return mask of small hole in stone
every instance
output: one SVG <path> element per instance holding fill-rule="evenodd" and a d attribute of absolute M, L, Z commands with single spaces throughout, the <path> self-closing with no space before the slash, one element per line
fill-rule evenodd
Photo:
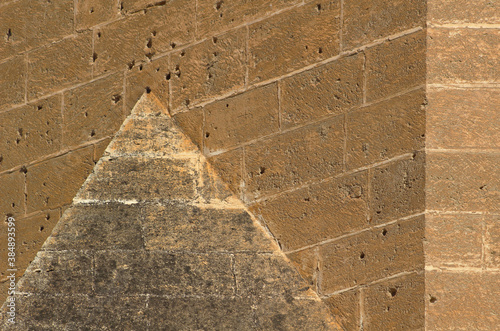
<path fill-rule="evenodd" d="M 14 208 L 15 207 L 15 203 L 13 203 L 10 205 Z"/>
<path fill-rule="evenodd" d="M 386 236 L 388 232 L 386 229 L 383 229 L 382 234 L 384 236 Z"/>
<path fill-rule="evenodd" d="M 16 138 L 16 144 L 19 144 L 21 140 L 19 139 L 21 138 Z"/>
<path fill-rule="evenodd" d="M 93 13 L 94 12 L 94 8 L 93 7 L 89 9 L 91 10 L 88 12 Z"/>
<path fill-rule="evenodd" d="M 4 162 L 3 161 L 3 156 L 0 156 L 0 163 Z"/>
<path fill-rule="evenodd" d="M 148 48 L 152 48 L 152 38 L 148 38 L 146 46 Z"/>
<path fill-rule="evenodd" d="M 217 52 L 213 52 L 213 56 L 216 57 L 218 56 L 218 53 Z"/>
<path fill-rule="evenodd" d="M 130 70 L 134 67 L 135 63 L 135 60 L 132 60 L 128 65 L 128 69 Z"/>
<path fill-rule="evenodd" d="M 39 105 L 38 107 L 37 105 L 37 110 L 42 110 L 43 108 L 43 106 Z"/>
<path fill-rule="evenodd" d="M 226 104 L 226 108 L 229 108 L 229 104 Z"/>
<path fill-rule="evenodd" d="M 185 56 L 185 51 L 183 51 L 185 50 L 181 51 L 180 55 L 181 57 Z"/>
<path fill-rule="evenodd" d="M 430 296 L 430 300 L 429 298 L 430 303 L 435 303 L 437 300 L 437 298 L 433 296 Z"/>
<path fill-rule="evenodd" d="M 124 8 L 123 4 L 124 3 L 120 2 L 120 10 L 123 10 Z"/>
<path fill-rule="evenodd" d="M 165 77 L 165 78 L 167 81 L 171 79 L 171 73 L 170 72 L 166 74 Z"/>
<path fill-rule="evenodd" d="M 216 3 L 215 8 L 217 11 L 220 10 L 223 4 L 223 1 L 220 1 Z"/>
<path fill-rule="evenodd" d="M 88 117 L 88 113 L 86 111 L 84 114 L 84 117 Z"/>
<path fill-rule="evenodd" d="M 96 133 L 94 129 L 93 129 L 90 134 L 90 137 L 92 137 L 96 135 Z"/>
<path fill-rule="evenodd" d="M 116 104 L 121 100 L 121 95 L 115 95 L 112 97 L 112 101 L 115 105 Z"/>
<path fill-rule="evenodd" d="M 26 166 L 22 166 L 20 169 L 20 173 L 21 172 L 25 174 L 29 171 L 27 170 Z"/>
<path fill-rule="evenodd" d="M 22 128 L 18 128 L 18 133 L 21 137 L 23 134 L 23 129 Z"/>
<path fill-rule="evenodd" d="M 397 289 L 395 288 L 389 288 L 388 293 L 391 297 L 392 297 L 396 296 L 397 292 Z"/>
<path fill-rule="evenodd" d="M 155 72 L 159 72 L 160 70 L 160 68 L 156 68 L 155 71 Z"/>
<path fill-rule="evenodd" d="M 365 256 L 364 252 L 361 252 L 360 257 L 360 259 L 364 259 L 365 257 Z"/>
<path fill-rule="evenodd" d="M 40 226 L 39 230 L 41 233 L 44 229 L 44 226 Z"/>
<path fill-rule="evenodd" d="M 139 71 L 142 71 L 143 70 L 143 66 L 142 63 L 139 67 Z"/>
<path fill-rule="evenodd" d="M 97 35 L 98 38 L 101 38 L 101 34 L 102 36 L 101 32 L 98 32 Z"/>
<path fill-rule="evenodd" d="M 218 40 L 218 38 L 217 37 L 213 37 L 212 40 L 214 44 L 216 44 Z"/>
<path fill-rule="evenodd" d="M 157 34 L 158 33 L 154 30 L 151 32 L 152 36 L 156 36 Z"/>
<path fill-rule="evenodd" d="M 210 133 L 208 132 L 207 133 L 206 131 L 205 136 L 207 139 L 210 135 Z"/>
<path fill-rule="evenodd" d="M 94 52 L 93 55 L 93 62 L 97 62 L 96 61 L 98 57 L 97 53 Z"/>
<path fill-rule="evenodd" d="M 208 77 L 210 80 L 213 76 L 211 73 L 208 73 Z"/>
<path fill-rule="evenodd" d="M 303 199 L 305 200 L 303 201 L 310 202 L 311 199 L 308 197 Z"/>
<path fill-rule="evenodd" d="M 259 167 L 259 175 L 261 175 L 265 173 L 266 168 L 264 167 Z"/>
<path fill-rule="evenodd" d="M 185 100 L 185 105 L 188 106 L 189 106 L 190 102 L 190 100 L 188 99 Z"/>
<path fill-rule="evenodd" d="M 46 220 L 50 220 L 51 216 L 50 218 L 50 214 L 46 214 L 45 218 Z"/>
<path fill-rule="evenodd" d="M 323 51 L 321 47 L 318 49 L 318 53 L 321 54 L 323 53 Z"/>
<path fill-rule="evenodd" d="M 170 45 L 173 50 L 176 46 L 176 43 L 175 42 L 171 42 Z"/>
<path fill-rule="evenodd" d="M 321 11 L 322 8 L 321 4 L 317 4 L 316 7 L 317 11 Z"/>
<path fill-rule="evenodd" d="M 148 85 L 147 87 L 146 85 L 145 90 L 147 94 L 151 93 L 151 89 Z"/>
<path fill-rule="evenodd" d="M 6 35 L 6 40 L 9 41 L 12 35 L 12 32 L 10 28 L 9 28 Z"/>

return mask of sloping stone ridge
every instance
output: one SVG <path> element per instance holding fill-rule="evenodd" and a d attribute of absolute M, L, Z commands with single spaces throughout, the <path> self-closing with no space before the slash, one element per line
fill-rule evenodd
<path fill-rule="evenodd" d="M 6 304 L 2 307 L 3 330 L 320 330 L 340 329 L 328 310 L 288 261 L 273 240 L 215 175 L 195 145 L 185 137 L 154 96 L 145 94 L 133 110 L 74 200 L 17 285 L 16 302 L 16 324 L 6 321 Z"/>

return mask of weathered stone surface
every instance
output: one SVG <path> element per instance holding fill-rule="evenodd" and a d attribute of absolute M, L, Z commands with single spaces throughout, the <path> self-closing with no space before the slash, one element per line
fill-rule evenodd
<path fill-rule="evenodd" d="M 497 271 L 492 273 L 431 271 L 426 273 L 426 329 L 433 330 L 496 330 L 500 322 L 500 318 L 498 314 L 500 307 L 500 303 L 498 299 L 500 296 L 500 290 L 498 286 L 500 279 L 500 275 Z"/>
<path fill-rule="evenodd" d="M 371 170 L 371 197 L 370 202 L 371 220 L 376 223 L 382 223 L 425 211 L 426 206 L 425 203 L 425 157 L 423 153 L 418 153 L 413 158 L 395 161 L 386 165 L 380 166 Z"/>
<path fill-rule="evenodd" d="M 1 213 L 0 218 L 2 220 L 5 215 L 10 214 L 16 217 L 25 213 L 25 200 L 24 196 L 25 184 L 25 177 L 23 172 L 17 171 L 9 173 L 5 173 L 0 176 L 1 189 L 0 190 L 0 209 Z"/>
<path fill-rule="evenodd" d="M 394 1 L 378 0 L 347 0 L 344 2 L 343 25 L 343 49 L 347 50 L 367 44 L 375 40 L 413 28 L 425 25 L 426 19 L 426 3 L 418 0 L 398 0 Z"/>
<path fill-rule="evenodd" d="M 231 191 L 237 195 L 235 196 L 241 197 L 244 188 L 242 171 L 243 173 L 243 149 L 241 148 L 212 156 L 207 159 L 208 161 L 213 167 L 217 172 L 223 182 L 227 184 Z"/>
<path fill-rule="evenodd" d="M 426 216 L 426 232 L 424 244 L 426 264 L 435 267 L 481 267 L 482 262 L 483 238 L 483 215 L 443 214 L 430 214 Z"/>
<path fill-rule="evenodd" d="M 143 226 L 146 250 L 159 250 L 180 251 L 191 250 L 200 252 L 219 251 L 256 251 L 269 252 L 275 249 L 270 239 L 262 230 L 257 228 L 246 211 L 238 210 L 231 210 L 202 208 L 173 203 L 168 205 L 160 206 L 145 206 Z"/>
<path fill-rule="evenodd" d="M 361 104 L 362 100 L 363 72 L 363 64 L 364 60 L 362 55 L 357 54 L 353 56 L 344 57 L 330 63 L 296 75 L 286 78 L 280 83 L 281 93 L 281 105 L 282 111 L 281 124 L 284 129 L 303 124 L 330 114 L 339 114 L 344 113 L 350 109 Z"/>
<path fill-rule="evenodd" d="M 426 34 L 423 30 L 384 43 L 366 50 L 366 72 L 367 77 L 366 86 L 366 97 L 367 101 L 372 101 L 384 98 L 397 93 L 424 84 L 426 75 Z"/>
<path fill-rule="evenodd" d="M 485 266 L 488 268 L 500 268 L 500 216 L 496 215 L 484 215 L 485 230 L 484 239 L 484 250 Z"/>
<path fill-rule="evenodd" d="M 253 199 L 268 195 L 277 193 L 285 189 L 300 185 L 308 181 L 332 176 L 341 172 L 343 163 L 343 141 L 344 137 L 343 126 L 343 116 L 337 116 L 317 124 L 311 125 L 260 141 L 245 147 L 245 180 L 248 198 Z"/>
<path fill-rule="evenodd" d="M 249 26 L 249 82 L 253 83 L 273 78 L 290 72 L 305 66 L 339 54 L 340 6 L 340 1 L 328 1 L 322 0 L 294 8 Z"/>
<path fill-rule="evenodd" d="M 448 29 L 428 28 L 427 65 L 427 75 L 428 83 L 460 83 L 483 82 L 498 82 L 499 77 L 497 68 L 500 66 L 500 60 L 498 56 L 498 46 L 500 39 L 500 31 L 496 29 Z"/>
<path fill-rule="evenodd" d="M 350 290 L 329 296 L 328 298 L 324 299 L 325 302 L 342 327 L 346 330 L 356 330 L 360 329 L 361 324 L 360 317 L 360 290 Z"/>
<path fill-rule="evenodd" d="M 426 193 L 426 200 L 427 208 L 432 210 L 467 211 L 486 211 L 494 213 L 500 211 L 500 169 L 498 165 L 500 161 L 500 154 L 474 153 L 429 153 L 427 157 L 426 178 L 427 176 Z"/>
<path fill-rule="evenodd" d="M 195 145 L 201 150 L 203 149 L 203 128 L 204 118 L 203 109 L 200 107 L 185 112 L 181 112 L 174 115 L 173 117 L 186 136 L 190 138 Z"/>
<path fill-rule="evenodd" d="M 437 24 L 449 24 L 472 23 L 481 23 L 496 24 L 500 23 L 500 16 L 499 14 L 500 6 L 498 2 L 489 0 L 476 0 L 473 3 L 465 0 L 449 0 L 445 1 L 437 0 L 427 1 L 428 20 L 432 23 Z"/>
<path fill-rule="evenodd" d="M 26 68 L 25 57 L 21 55 L 12 58 L 0 64 L 0 71 L 2 74 L 0 77 L 0 110 L 9 108 L 13 105 L 25 103 L 25 90 Z"/>
<path fill-rule="evenodd" d="M 120 17 L 119 6 L 117 1 L 86 0 L 87 1 L 75 1 L 75 26 L 77 30 L 82 30 L 87 29 L 99 24 L 116 19 Z"/>
<path fill-rule="evenodd" d="M 347 114 L 347 121 L 346 166 L 348 170 L 355 169 L 388 159 L 402 154 L 414 152 L 423 148 L 425 139 L 426 125 L 424 105 L 425 101 L 425 94 L 423 90 L 419 90 L 372 105 L 355 110 Z"/>
<path fill-rule="evenodd" d="M 132 205 L 126 205 L 118 203 L 107 203 L 99 205 L 77 205 L 73 206 L 66 211 L 64 219 L 59 223 L 50 236 L 44 249 L 46 251 L 83 250 L 91 250 L 122 249 L 127 250 L 144 248 L 141 214 L 142 209 Z"/>
<path fill-rule="evenodd" d="M 264 0 L 252 1 L 240 0 L 228 2 L 213 0 L 208 1 L 200 1 L 197 6 L 197 32 L 199 38 L 207 37 L 219 32 L 224 31 L 247 22 L 267 16 L 275 12 L 300 2 L 297 0 L 272 0 L 262 1 Z"/>
<path fill-rule="evenodd" d="M 291 297 L 296 296 L 309 289 L 301 277 L 279 253 L 273 254 L 242 254 L 235 254 L 234 268 L 234 272 L 236 280 L 236 295 L 246 297 L 256 296 L 261 298 L 266 297 L 282 297 L 283 295 Z"/>
<path fill-rule="evenodd" d="M 96 38 L 94 42 L 95 54 L 97 58 L 95 62 L 95 73 L 99 74 L 119 68 L 124 69 L 139 61 L 144 62 L 158 54 L 164 53 L 172 49 L 172 45 L 183 45 L 194 39 L 194 24 L 193 20 L 195 3 L 191 1 L 173 0 L 166 6 L 155 7 L 118 21 L 106 25 L 96 30 Z"/>
<path fill-rule="evenodd" d="M 99 165 L 92 176 L 77 197 L 81 199 L 97 199 L 104 200 L 117 199 L 145 201 L 177 199 L 191 199 L 195 197 L 195 187 L 194 178 L 195 174 L 191 172 L 190 165 L 193 160 L 154 159 L 130 157 L 121 157 L 116 159 L 110 158 Z M 144 181 L 143 178 L 148 178 L 148 181 Z"/>
<path fill-rule="evenodd" d="M 123 73 L 117 73 L 78 88 L 70 90 L 64 94 L 64 103 L 63 116 L 64 120 L 63 129 L 63 142 L 64 146 L 76 146 L 94 140 L 100 139 L 114 134 L 119 128 L 124 119 L 123 108 Z"/>
<path fill-rule="evenodd" d="M 30 53 L 28 57 L 28 99 L 31 100 L 75 84 L 80 83 L 90 78 L 92 73 L 92 40 L 90 32 L 86 32 L 73 37 L 67 38 L 61 41 L 42 48 L 36 52 Z"/>
<path fill-rule="evenodd" d="M 18 14 L 25 11 L 29 5 L 29 2 L 27 1 L 12 1 L 9 3 L 2 6 L 0 12 L 0 31 L 2 31 L 2 38 L 0 38 L 0 59 L 6 59 L 27 49 L 26 34 L 27 34 L 26 27 L 26 21 L 24 17 Z"/>
<path fill-rule="evenodd" d="M 78 189 L 90 173 L 94 166 L 93 157 L 93 146 L 89 146 L 48 160 L 38 164 L 28 167 L 26 176 L 27 186 L 27 209 L 28 213 L 40 210 L 51 209 L 70 204 Z"/>
<path fill-rule="evenodd" d="M 320 256 L 323 262 L 321 273 L 322 283 L 320 289 L 321 293 L 328 294 L 338 290 L 364 284 L 402 272 L 408 271 L 423 270 L 424 262 L 422 241 L 424 237 L 424 217 L 421 216 L 402 221 L 380 228 L 370 230 L 320 246 Z"/>
<path fill-rule="evenodd" d="M 234 279 L 231 269 L 231 259 L 229 255 L 218 254 L 174 253 L 155 251 L 135 251 L 131 252 L 121 251 L 96 252 L 95 259 L 95 290 L 97 294 L 116 295 L 132 295 L 145 294 L 166 295 L 176 297 L 183 297 L 187 295 L 196 296 L 205 296 L 213 294 L 224 296 L 231 296 L 234 292 Z"/>
<path fill-rule="evenodd" d="M 424 300 L 425 284 L 423 273 L 414 273 L 408 275 L 385 281 L 369 287 L 363 290 L 364 302 L 364 307 L 363 330 L 423 330 L 425 321 L 425 304 Z"/>
<path fill-rule="evenodd" d="M 250 210 L 255 214 L 262 216 L 270 230 L 280 243 L 284 251 L 296 249 L 334 238 L 346 233 L 362 229 L 368 226 L 368 172 L 363 172 L 336 178 L 288 193 L 282 194 L 274 198 L 250 206 Z"/>
<path fill-rule="evenodd" d="M 44 293 L 57 294 L 89 294 L 93 292 L 93 275 L 92 256 L 82 252 L 54 252 L 40 251 L 27 269 L 25 273 L 28 277 L 24 277 L 19 280 L 17 287 L 18 292 L 24 292 L 40 294 Z M 35 275 L 40 273 L 40 277 Z"/>
<path fill-rule="evenodd" d="M 0 169 L 4 170 L 33 161 L 46 154 L 57 152 L 61 147 L 61 129 L 62 125 L 61 112 L 61 95 L 55 95 L 55 96 L 15 109 L 0 113 L 0 156 Z"/>
<path fill-rule="evenodd" d="M 305 249 L 297 251 L 285 253 L 302 277 L 304 279 L 305 279 L 310 286 L 317 291 L 318 282 L 319 264 L 319 247 L 310 247 Z"/>
<path fill-rule="evenodd" d="M 500 89 L 490 88 L 483 88 L 467 89 L 462 88 L 458 89 L 427 89 L 427 97 L 429 102 L 426 112 L 427 120 L 426 145 L 430 148 L 497 148 L 500 144 L 500 133 L 498 129 L 500 122 L 500 114 L 498 106 L 500 102 Z"/>
<path fill-rule="evenodd" d="M 279 117 L 278 94 L 277 84 L 271 84 L 266 86 L 248 91 L 242 94 L 209 104 L 203 107 L 205 120 L 204 129 L 204 153 L 218 152 L 225 149 L 236 146 L 254 139 L 274 133 L 279 130 Z"/>
<path fill-rule="evenodd" d="M 221 94 L 240 89 L 244 86 L 246 70 L 246 29 L 242 28 L 216 37 L 208 39 L 203 42 L 173 53 L 171 57 L 171 89 L 172 97 L 171 104 L 174 114 L 179 108 L 184 108 L 199 101 L 210 99 Z"/>

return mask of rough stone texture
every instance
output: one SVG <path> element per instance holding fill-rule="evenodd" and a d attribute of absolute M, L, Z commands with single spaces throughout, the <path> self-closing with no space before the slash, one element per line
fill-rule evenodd
<path fill-rule="evenodd" d="M 197 147 L 201 150 L 203 149 L 203 127 L 204 119 L 203 108 L 199 107 L 186 112 L 177 113 L 174 117 L 175 120 L 182 129 L 184 133 L 188 136 Z"/>
<path fill-rule="evenodd" d="M 94 166 L 93 157 L 93 147 L 89 146 L 69 153 L 34 165 L 27 168 L 26 180 L 27 194 L 27 209 L 28 213 L 40 210 L 50 209 L 62 206 L 71 203 L 75 193 L 80 185 L 89 174 Z"/>
<path fill-rule="evenodd" d="M 358 330 L 361 324 L 360 317 L 360 295 L 359 290 L 352 290 L 339 293 L 340 294 L 335 294 L 325 299 L 326 304 L 332 312 L 337 318 L 342 326 L 346 330 Z"/>
<path fill-rule="evenodd" d="M 426 64 L 425 57 L 426 35 L 425 31 L 420 31 L 390 41 L 373 47 L 366 50 L 366 73 L 367 77 L 366 86 L 366 97 L 367 101 L 372 101 L 387 97 L 414 87 L 425 84 Z"/>
<path fill-rule="evenodd" d="M 500 5 L 497 1 L 487 0 L 477 0 L 472 3 L 465 0 L 454 0 L 440 1 L 432 0 L 427 3 L 428 19 L 431 23 L 438 24 L 449 24 L 472 23 L 481 23 L 496 24 L 500 23 Z"/>
<path fill-rule="evenodd" d="M 378 0 L 344 0 L 343 27 L 343 49 L 346 50 L 355 48 L 376 40 L 413 28 L 425 25 L 426 13 L 426 2 L 418 0 L 398 0 L 394 1 Z"/>
<path fill-rule="evenodd" d="M 123 111 L 123 73 L 118 73 L 77 88 L 69 91 L 64 94 L 63 125 L 63 146 L 76 146 L 90 141 L 104 138 L 113 134 L 118 130 L 120 124 L 124 118 Z"/>
<path fill-rule="evenodd" d="M 340 1 L 331 1 L 321 0 L 298 7 L 249 26 L 249 82 L 253 83 L 265 80 L 288 73 L 302 67 L 339 54 L 340 6 Z"/>
<path fill-rule="evenodd" d="M 427 119 L 428 123 L 426 145 L 430 148 L 498 148 L 500 145 L 500 134 L 497 129 L 500 122 L 500 113 L 499 109 L 500 99 L 500 90 L 493 88 L 483 88 L 465 89 L 462 88 L 458 89 L 432 89 L 428 90 L 427 95 L 429 102 L 427 109 Z"/>
<path fill-rule="evenodd" d="M 500 161 L 500 154 L 476 153 L 430 153 L 427 155 L 428 163 L 426 169 L 427 176 L 426 197 L 427 208 L 432 210 L 449 211 L 474 211 L 481 212 L 486 210 L 492 213 L 497 213 L 500 209 L 500 169 L 498 165 Z"/>
<path fill-rule="evenodd" d="M 362 55 L 358 54 L 353 56 L 344 57 L 323 66 L 293 76 L 283 80 L 280 86 L 281 90 L 281 105 L 282 111 L 281 120 L 281 124 L 284 129 L 300 125 L 320 118 L 331 114 L 334 115 L 344 113 L 352 108 L 360 105 L 362 101 L 363 87 L 363 66 L 364 60 Z"/>
<path fill-rule="evenodd" d="M 20 313 L 14 326 L 3 319 L 3 330 L 44 329 L 123 329 L 154 330 L 167 328 L 180 329 L 268 329 L 341 330 L 317 295 L 312 291 L 260 225 L 248 213 L 243 204 L 231 195 L 210 169 L 204 158 L 174 124 L 173 120 L 154 98 L 145 94 L 117 136 L 112 142 L 72 205 L 64 214 L 57 226 L 17 285 L 16 303 Z M 147 126 L 139 121 L 156 119 L 163 127 L 155 128 L 150 120 Z M 137 141 L 145 148 L 128 150 Z M 1 310 L 4 318 L 8 309 L 5 304 Z M 157 142 L 164 142 L 165 150 Z M 166 132 L 163 137 L 155 133 Z"/>
<path fill-rule="evenodd" d="M 422 317 L 425 311 L 424 292 L 424 279 L 421 274 L 412 274 L 381 282 L 363 289 L 364 307 L 363 330 L 424 330 L 424 320 Z"/>
<path fill-rule="evenodd" d="M 6 109 L 14 105 L 24 103 L 25 95 L 26 64 L 23 55 L 12 58 L 0 64 L 0 71 L 2 74 L 0 77 L 0 101 L 1 99 L 0 110 Z"/>
<path fill-rule="evenodd" d="M 40 100 L 31 104 L 0 113 L 0 155 L 2 160 L 0 163 L 0 170 L 6 170 L 33 161 L 42 156 L 48 153 L 53 153 L 57 151 L 61 148 L 61 129 L 62 125 L 61 112 L 61 95 L 56 95 L 46 99 Z"/>
<path fill-rule="evenodd" d="M 89 31 L 44 47 L 39 50 L 28 55 L 28 99 L 31 100 L 56 91 L 62 87 L 67 87 L 87 80 L 91 77 L 92 71 L 92 39 Z"/>
<path fill-rule="evenodd" d="M 25 184 L 25 176 L 23 172 L 19 171 L 13 171 L 15 172 L 5 173 L 0 176 L 0 182 L 2 187 L 0 191 L 0 210 L 1 212 L 0 219 L 3 219 L 4 216 L 8 214 L 14 215 L 15 218 L 18 215 L 24 214 L 25 208 L 25 200 L 24 196 Z"/>
<path fill-rule="evenodd" d="M 461 83 L 484 82 L 498 82 L 499 77 L 497 68 L 500 66 L 500 61 L 498 57 L 500 36 L 500 31 L 497 29 L 444 29 L 432 28 L 428 30 L 427 64 L 428 68 L 428 83 Z"/>
<path fill-rule="evenodd" d="M 484 263 L 487 268 L 500 268 L 500 216 L 496 215 L 485 215 L 484 218 L 485 227 L 484 242 L 483 244 L 484 248 Z"/>
<path fill-rule="evenodd" d="M 99 24 L 107 21 L 116 19 L 120 17 L 119 5 L 117 0 L 100 1 L 102 0 L 79 0 L 75 2 L 75 25 L 77 30 L 82 30 L 87 29 Z"/>
<path fill-rule="evenodd" d="M 245 148 L 245 181 L 248 199 L 253 199 L 272 194 L 288 188 L 302 184 L 314 179 L 320 179 L 332 176 L 341 172 L 343 161 L 343 116 L 337 116 L 328 119 L 319 124 L 311 125 L 257 142 Z"/>
<path fill-rule="evenodd" d="M 279 130 L 279 120 L 278 91 L 276 83 L 263 87 L 248 91 L 242 94 L 213 103 L 204 107 L 204 116 L 205 120 L 204 133 L 204 152 L 208 153 L 226 149 L 254 139 L 274 133 Z"/>
<path fill-rule="evenodd" d="M 197 8 L 197 29 L 198 37 L 201 38 L 209 36 L 253 20 L 265 17 L 275 12 L 299 3 L 299 0 L 276 0 L 266 1 L 262 0 L 254 1 L 239 0 L 235 1 L 230 1 L 208 0 L 199 2 Z"/>
<path fill-rule="evenodd" d="M 209 161 L 217 171 L 221 179 L 227 184 L 231 191 L 237 195 L 237 196 L 242 197 L 242 189 L 244 189 L 243 176 L 243 149 L 236 149 L 224 153 L 213 156 L 208 158 Z"/>
<path fill-rule="evenodd" d="M 424 216 L 419 216 L 379 228 L 370 230 L 329 243 L 320 247 L 320 257 L 324 263 L 320 271 L 323 282 L 319 291 L 323 294 L 330 294 L 338 290 L 368 283 L 386 277 L 407 271 L 422 270 L 424 262 L 422 241 L 424 237 Z"/>
<path fill-rule="evenodd" d="M 355 110 L 347 114 L 346 168 L 350 170 L 392 158 L 399 155 L 416 151 L 424 148 L 425 128 L 425 113 L 424 109 L 425 95 L 424 90 L 419 90 L 366 107 Z"/>
<path fill-rule="evenodd" d="M 188 106 L 195 102 L 205 100 L 230 91 L 238 90 L 244 86 L 245 76 L 246 50 L 246 29 L 242 28 L 219 36 L 207 39 L 203 42 L 173 53 L 171 57 L 171 86 L 172 98 L 171 102 L 172 110 Z"/>
<path fill-rule="evenodd" d="M 156 54 L 165 52 L 172 49 L 172 45 L 179 45 L 186 44 L 194 38 L 194 23 L 192 19 L 195 3 L 191 1 L 174 0 L 169 2 L 167 6 L 155 7 L 143 12 L 138 13 L 127 19 L 116 21 L 97 29 L 94 41 L 95 74 L 99 74 L 116 69 L 123 69 L 137 62 L 145 62 Z"/>
<path fill-rule="evenodd" d="M 263 218 L 273 234 L 279 242 L 284 251 L 296 249 L 337 237 L 352 231 L 361 230 L 369 225 L 368 220 L 368 175 L 365 171 L 356 174 L 339 177 L 330 180 L 288 193 L 282 194 L 274 198 L 250 206 L 250 210 Z"/>
<path fill-rule="evenodd" d="M 460 272 L 432 271 L 426 273 L 426 328 L 429 330 L 493 330 L 497 329 L 500 322 L 498 312 L 500 308 L 500 302 L 498 299 L 500 295 L 500 290 L 498 286 L 500 275 L 498 272 L 485 273 L 471 272 Z"/>

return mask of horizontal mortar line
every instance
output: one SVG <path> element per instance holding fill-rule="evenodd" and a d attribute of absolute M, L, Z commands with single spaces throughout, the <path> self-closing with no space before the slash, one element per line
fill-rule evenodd
<path fill-rule="evenodd" d="M 456 89 L 469 88 L 473 89 L 488 88 L 500 88 L 500 82 L 496 83 L 497 82 L 472 82 L 470 83 L 431 83 L 427 84 L 427 88 L 446 89 Z"/>
<path fill-rule="evenodd" d="M 430 22 L 427 23 L 429 28 L 435 28 L 454 29 L 458 28 L 473 29 L 500 29 L 500 24 L 488 23 L 452 23 L 438 24 Z"/>
<path fill-rule="evenodd" d="M 11 107 L 4 110 L 0 110 L 0 114 L 1 113 L 13 110 L 42 101 L 49 98 L 72 90 L 95 82 L 99 80 L 107 78 L 112 75 L 123 72 L 125 70 L 115 70 L 117 71 L 112 71 L 100 76 L 81 83 L 74 84 L 69 87 L 41 96 L 40 98 L 28 100 L 27 102 L 21 104 L 17 104 Z"/>
<path fill-rule="evenodd" d="M 330 294 L 324 295 L 321 296 L 322 299 L 327 299 L 339 294 L 341 294 L 350 291 L 368 287 L 372 285 L 375 285 L 387 281 L 414 274 L 419 275 L 423 275 L 425 271 L 421 270 L 415 270 L 411 271 L 406 271 L 402 272 L 386 277 L 369 282 L 365 284 L 362 284 L 347 288 L 335 291 Z"/>
<path fill-rule="evenodd" d="M 78 206 L 107 205 L 105 204 L 116 203 L 126 205 L 160 206 L 167 207 L 180 204 L 192 207 L 196 207 L 204 209 L 216 209 L 245 210 L 243 205 L 235 196 L 234 199 L 239 203 L 223 203 L 225 202 L 207 203 L 203 202 L 203 198 L 200 196 L 199 200 L 171 199 L 165 200 L 159 199 L 143 200 L 129 199 L 131 200 L 117 199 L 109 199 L 105 200 L 73 198 L 73 205 Z"/>
<path fill-rule="evenodd" d="M 368 107 L 382 103 L 407 94 L 417 91 L 421 89 L 422 89 L 424 93 L 424 90 L 426 86 L 425 84 L 421 84 L 401 91 L 393 94 L 389 96 L 371 101 L 370 102 L 366 102 L 361 105 L 361 107 L 357 107 L 360 109 Z"/>
<path fill-rule="evenodd" d="M 500 216 L 500 213 L 496 212 L 480 211 L 451 211 L 437 210 L 427 209 L 425 213 L 432 214 L 455 215 L 459 214 L 466 215 L 481 215 L 496 216 Z"/>
<path fill-rule="evenodd" d="M 482 269 L 484 268 L 476 267 L 439 267 L 428 265 L 426 266 L 425 267 L 425 271 L 431 271 L 452 272 L 461 272 L 482 273 L 500 273 L 500 269 L 496 268 Z"/>
<path fill-rule="evenodd" d="M 284 252 L 286 254 L 290 254 L 299 252 L 303 251 L 307 249 L 313 248 L 328 244 L 363 233 L 368 232 L 398 223 L 399 222 L 403 222 L 420 216 L 424 216 L 426 212 L 416 213 L 411 215 L 399 218 L 385 223 L 373 225 L 367 228 L 361 230 L 348 233 L 335 238 L 329 239 L 310 245 L 302 247 L 298 249 Z"/>
<path fill-rule="evenodd" d="M 160 159 L 183 160 L 198 160 L 201 154 L 195 154 L 189 153 L 181 154 L 183 153 L 170 154 L 163 152 L 157 152 L 159 153 L 151 152 L 132 152 L 128 153 L 118 152 L 106 150 L 105 152 L 109 154 L 102 157 L 109 157 L 113 159 L 118 158 L 135 158 L 156 159 Z M 113 147 L 115 150 L 117 149 Z"/>
<path fill-rule="evenodd" d="M 278 193 L 261 197 L 248 202 L 249 206 L 270 200 L 273 200 L 280 196 L 313 186 L 322 184 L 340 178 L 358 173 L 367 170 L 372 169 L 398 161 L 402 160 L 411 159 L 414 157 L 414 153 L 408 153 L 399 155 L 392 158 L 375 163 L 362 167 L 354 169 L 331 176 L 318 180 L 312 180 L 302 185 L 288 189 L 282 191 Z M 420 152 L 424 150 L 417 150 L 414 152 Z"/>
<path fill-rule="evenodd" d="M 38 210 L 33 212 L 22 214 L 18 214 L 19 216 L 14 215 L 14 217 L 17 221 L 21 221 L 35 216 L 39 216 L 52 212 L 58 212 L 61 207 L 63 207 L 64 206 L 60 206 L 50 209 Z"/>
<path fill-rule="evenodd" d="M 465 153 L 492 154 L 496 154 L 500 153 L 500 147 L 498 148 L 483 148 L 485 149 L 477 148 L 469 148 L 447 149 L 438 149 L 426 148 L 425 151 L 432 154 L 437 153 Z"/>
<path fill-rule="evenodd" d="M 55 249 L 51 249 L 51 247 L 43 247 L 39 252 L 50 254 L 54 253 L 61 254 L 72 254 L 77 253 L 87 255 L 92 255 L 102 253 L 152 253 L 171 254 L 178 255 L 182 254 L 191 255 L 221 255 L 225 256 L 242 255 L 277 256 L 277 252 L 270 250 L 237 250 L 209 249 L 201 251 L 184 249 L 152 249 L 148 248 L 132 249 L 114 249 L 116 248 L 108 249 L 67 249 L 61 250 Z M 29 271 L 32 273 L 39 268 L 31 270 Z"/>
<path fill-rule="evenodd" d="M 38 159 L 29 162 L 25 164 L 19 165 L 4 171 L 0 172 L 0 175 L 17 171 L 24 167 L 29 167 L 49 160 L 58 157 L 63 156 L 68 154 L 97 144 L 112 137 L 105 137 L 92 141 L 86 142 L 81 145 L 77 146 L 73 148 L 67 148 L 60 150 L 60 151 L 45 155 Z"/>

